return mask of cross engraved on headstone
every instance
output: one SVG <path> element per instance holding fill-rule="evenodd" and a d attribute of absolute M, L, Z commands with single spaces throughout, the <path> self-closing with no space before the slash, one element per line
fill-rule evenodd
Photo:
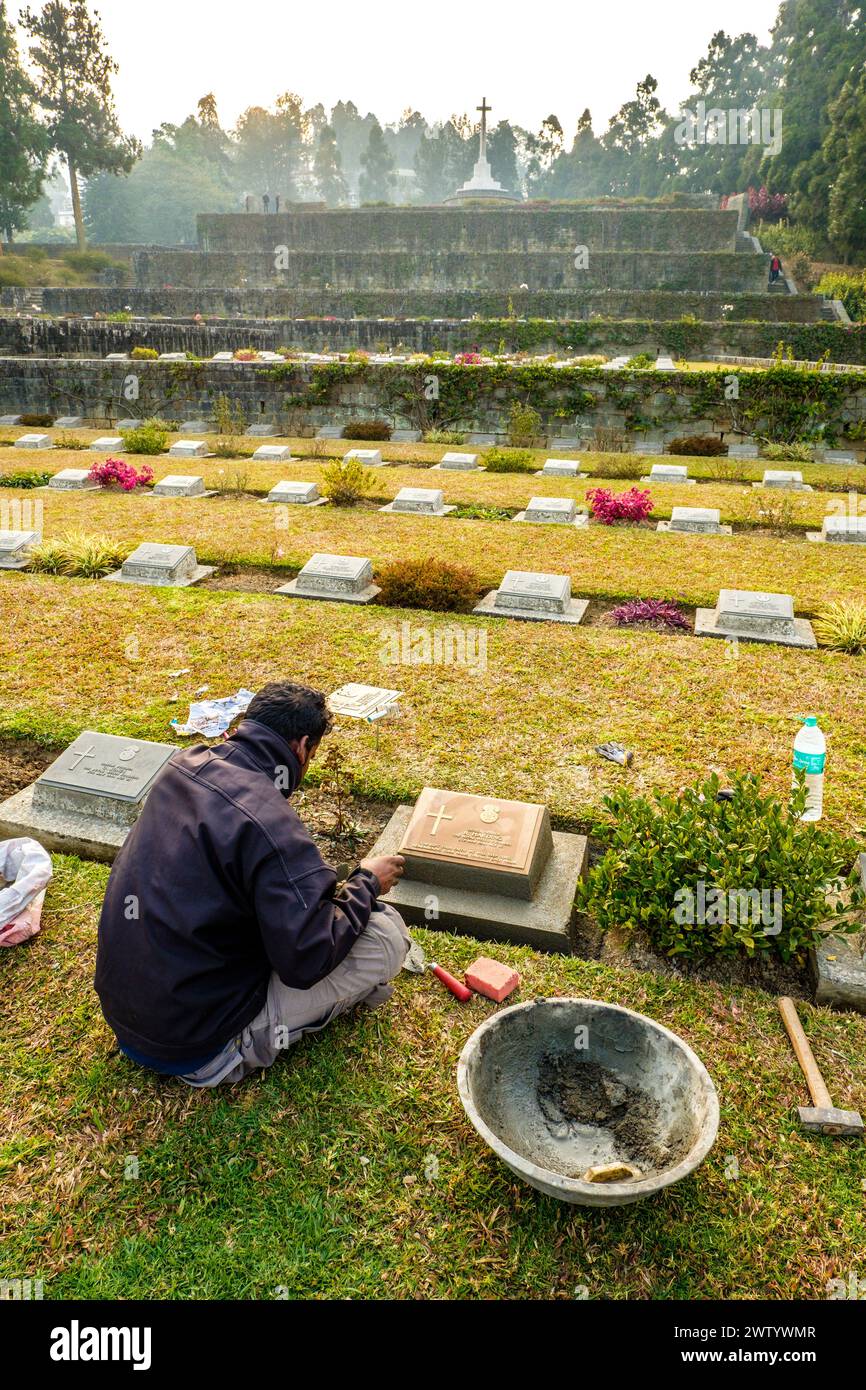
<path fill-rule="evenodd" d="M 435 823 L 430 832 L 431 836 L 435 836 L 443 819 L 452 821 L 453 817 L 445 814 L 444 805 L 434 812 L 426 813 L 428 818 L 434 819 Z"/>
<path fill-rule="evenodd" d="M 74 761 L 70 763 L 70 770 L 75 770 L 84 759 L 94 757 L 96 752 L 94 744 L 90 746 L 87 750 L 83 750 L 73 754 Z"/>

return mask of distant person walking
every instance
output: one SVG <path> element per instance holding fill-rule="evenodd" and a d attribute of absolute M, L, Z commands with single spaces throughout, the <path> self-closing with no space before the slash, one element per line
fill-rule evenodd
<path fill-rule="evenodd" d="M 770 267 L 770 284 L 774 283 L 778 281 L 781 275 L 782 265 L 780 258 L 774 254 L 771 260 Z"/>

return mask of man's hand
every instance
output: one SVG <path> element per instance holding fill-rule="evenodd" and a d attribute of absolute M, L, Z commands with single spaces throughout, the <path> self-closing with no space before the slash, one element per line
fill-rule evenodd
<path fill-rule="evenodd" d="M 399 878 L 403 875 L 405 860 L 401 855 L 383 855 L 362 860 L 360 867 L 372 873 L 376 878 L 379 884 L 381 894 L 387 894 Z"/>

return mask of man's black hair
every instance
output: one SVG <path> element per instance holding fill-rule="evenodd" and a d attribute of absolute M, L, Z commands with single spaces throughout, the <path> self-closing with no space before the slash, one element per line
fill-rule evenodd
<path fill-rule="evenodd" d="M 253 698 L 244 717 L 267 726 L 289 743 L 308 736 L 313 745 L 332 729 L 333 719 L 327 707 L 325 695 L 320 691 L 288 681 L 267 683 Z"/>

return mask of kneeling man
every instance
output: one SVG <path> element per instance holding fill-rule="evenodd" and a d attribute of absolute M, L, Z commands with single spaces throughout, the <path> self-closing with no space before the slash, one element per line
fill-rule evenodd
<path fill-rule="evenodd" d="M 400 915 L 378 900 L 404 871 L 399 855 L 364 859 L 337 894 L 335 873 L 324 862 L 309 832 L 288 804 L 332 722 L 322 693 L 288 682 L 267 684 L 254 698 L 236 732 L 216 747 L 198 746 L 176 753 L 160 773 L 111 871 L 100 921 L 95 984 L 104 1014 L 123 1052 L 135 1062 L 198 1087 L 236 1082 L 256 1068 L 269 1066 L 284 1048 L 362 1001 L 372 1006 L 387 999 L 411 940 Z"/>

